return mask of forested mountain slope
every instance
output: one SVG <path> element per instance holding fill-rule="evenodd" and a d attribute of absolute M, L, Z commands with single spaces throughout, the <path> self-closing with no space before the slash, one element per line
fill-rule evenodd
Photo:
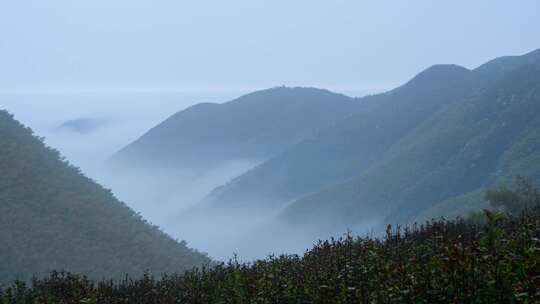
<path fill-rule="evenodd" d="M 201 204 L 215 208 L 241 207 L 260 204 L 286 204 L 293 201 L 282 215 L 292 223 L 310 222 L 317 218 L 346 225 L 368 218 L 378 217 L 391 221 L 405 221 L 432 205 L 497 182 L 503 177 L 518 174 L 536 175 L 540 172 L 536 166 L 530 164 L 540 151 L 534 144 L 538 133 L 534 128 L 537 110 L 537 68 L 540 61 L 540 50 L 522 56 L 504 57 L 491 61 L 472 71 L 453 65 L 440 65 L 429 68 L 404 85 L 390 92 L 365 98 L 377 104 L 365 112 L 351 116 L 320 132 L 317 137 L 302 142 L 214 191 Z"/>
<path fill-rule="evenodd" d="M 205 200 L 205 204 L 214 206 L 233 204 L 248 205 L 260 202 L 281 204 L 289 200 L 314 191 L 331 184 L 346 180 L 364 171 L 388 149 L 402 137 L 443 107 L 471 93 L 473 79 L 469 70 L 455 65 L 437 65 L 426 70 L 401 87 L 383 94 L 362 98 L 359 102 L 372 105 L 369 110 L 349 117 L 320 132 L 317 137 L 301 142 L 278 156 L 248 172 L 222 187 L 217 189 Z"/>
<path fill-rule="evenodd" d="M 20 279 L 25 280 L 46 274 L 50 271 L 63 269 L 88 275 L 92 278 L 113 277 L 118 278 L 127 273 L 137 276 L 148 270 L 155 273 L 179 271 L 210 262 L 206 256 L 187 247 L 184 242 L 177 242 L 144 220 L 116 198 L 110 192 L 82 174 L 78 169 L 68 164 L 56 151 L 45 146 L 42 141 L 5 111 L 0 111 L 0 239 L 2 243 L 0 249 L 0 283 Z"/>
<path fill-rule="evenodd" d="M 481 190 L 511 180 L 512 176 L 523 175 L 536 180 L 540 179 L 540 84 L 540 64 L 529 64 L 512 70 L 477 96 L 473 96 L 447 106 L 404 137 L 367 170 L 351 180 L 304 197 L 293 203 L 284 213 L 284 217 L 296 223 L 312 221 L 314 217 L 329 218 L 350 225 L 361 220 L 376 216 L 382 217 L 385 222 L 404 222 L 412 220 L 420 213 L 433 208 L 432 216 L 438 215 L 435 209 L 440 208 L 457 213 L 460 208 L 470 210 L 469 202 L 478 200 Z"/>
<path fill-rule="evenodd" d="M 229 160 L 248 160 L 261 161 L 278 154 L 297 142 L 313 136 L 316 131 L 361 109 L 361 105 L 352 98 L 320 89 L 278 87 L 248 94 L 226 103 L 220 104 L 208 103 L 198 104 L 175 114 L 117 153 L 112 160 L 118 163 L 124 163 L 130 167 L 171 168 L 202 170 L 209 169 Z"/>

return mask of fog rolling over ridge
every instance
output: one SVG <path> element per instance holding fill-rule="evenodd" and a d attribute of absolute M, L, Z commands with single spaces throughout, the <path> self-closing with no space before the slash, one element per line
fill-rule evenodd
<path fill-rule="evenodd" d="M 6 111 L 0 110 L 0 165 L 2 172 L 0 179 L 1 198 L 0 211 L 0 238 L 4 244 L 0 252 L 0 286 L 17 279 L 25 282 L 34 277 L 42 277 L 57 269 L 82 273 L 94 281 L 106 276 L 119 279 L 128 272 L 140 277 L 146 270 L 158 273 L 169 271 L 180 271 L 207 264 L 208 257 L 165 234 L 151 225 L 114 197 L 112 193 L 81 173 L 79 169 L 66 163 L 59 152 L 48 147 L 27 128 Z"/>
<path fill-rule="evenodd" d="M 119 90 L 75 91 L 70 90 L 50 92 L 0 92 L 0 108 L 9 110 L 16 118 L 32 128 L 37 135 L 45 138 L 46 144 L 58 150 L 74 165 L 80 167 L 85 174 L 112 189 L 116 196 L 153 223 L 166 227 L 168 218 L 183 209 L 186 205 L 202 198 L 207 192 L 255 165 L 252 161 L 233 161 L 213 170 L 204 176 L 194 176 L 177 171 L 157 170 L 145 172 L 145 179 L 135 175 L 116 172 L 107 168 L 107 160 L 119 150 L 174 113 L 200 101 L 217 102 L 226 100 L 231 92 L 204 92 L 191 93 L 168 91 L 152 91 L 148 92 Z M 81 126 L 80 122 L 94 124 L 92 128 L 86 128 L 81 132 L 76 128 Z M 167 232 L 177 235 L 172 230 Z M 157 208 L 156 200 L 161 206 Z"/>
<path fill-rule="evenodd" d="M 201 200 L 212 190 L 226 184 L 246 172 L 303 140 L 316 136 L 318 131 L 353 113 L 365 110 L 364 106 L 351 97 L 320 89 L 296 87 L 277 87 L 251 93 L 221 104 L 205 103 L 195 105 L 173 115 L 115 154 L 108 163 L 114 177 L 109 183 L 117 193 L 129 193 L 124 197 L 140 210 L 146 210 L 144 214 L 161 225 L 170 233 L 209 253 L 215 258 L 228 259 L 236 252 L 242 258 L 248 259 L 261 257 L 274 252 L 302 252 L 312 244 L 313 236 L 288 235 L 290 230 L 274 221 L 279 208 L 262 208 L 263 204 L 252 204 L 258 208 L 231 209 L 220 212 L 198 212 Z M 133 183 L 144 183 L 143 191 L 133 190 Z M 283 236 L 274 242 L 271 231 Z M 264 196 L 254 199 L 265 200 Z M 149 206 L 148 201 L 156 202 Z"/>
<path fill-rule="evenodd" d="M 284 242 L 269 242 L 271 235 L 264 242 L 260 241 L 255 247 L 255 238 L 251 233 L 259 230 L 262 223 L 269 227 L 277 211 L 272 209 L 249 212 L 239 212 L 232 222 L 228 216 L 219 217 L 214 214 L 184 217 L 181 212 L 191 209 L 212 190 L 226 183 L 307 136 L 313 136 L 316 130 L 346 115 L 356 106 L 352 98 L 322 90 L 277 88 L 249 96 L 268 102 L 266 108 L 245 98 L 233 103 L 233 107 L 240 107 L 236 117 L 230 121 L 238 120 L 228 137 L 229 143 L 217 143 L 212 147 L 206 146 L 193 152 L 201 157 L 195 162 L 191 160 L 172 167 L 150 162 L 148 166 L 129 166 L 119 169 L 112 161 L 115 154 L 178 111 L 188 108 L 197 102 L 222 102 L 230 99 L 231 92 L 190 95 L 176 92 L 77 91 L 57 92 L 21 92 L 1 94 L 2 106 L 34 130 L 38 136 L 44 137 L 47 144 L 57 149 L 73 164 L 81 168 L 84 173 L 112 190 L 115 195 L 152 223 L 158 225 L 171 235 L 183 240 L 216 258 L 227 260 L 235 253 L 246 259 L 262 257 L 273 252 L 302 252 L 314 241 L 306 235 L 301 243 L 294 236 Z M 258 108 L 268 125 L 257 131 L 257 124 L 261 119 L 247 123 L 241 119 L 253 119 L 253 112 L 248 107 Z M 227 157 L 203 158 L 203 149 L 212 148 L 213 155 L 226 155 Z M 223 138 L 222 126 L 206 128 L 210 133 L 217 130 L 216 139 Z M 239 143 L 245 143 L 249 149 L 230 149 Z M 202 128 L 199 124 L 187 127 L 189 132 Z M 307 123 L 297 128 L 296 120 L 300 118 Z M 274 225 L 273 232 L 279 227 L 281 236 L 287 232 L 278 225 Z M 342 102 L 344 107 L 334 107 L 334 101 Z M 302 117 L 304 110 L 313 114 Z M 305 93 L 312 98 L 300 98 Z M 241 115 L 243 104 L 248 106 Z M 275 113 L 268 113 L 269 105 Z M 88 129 L 86 123 L 91 123 L 92 127 Z M 163 160 L 157 156 L 151 160 Z M 319 102 L 320 108 L 314 107 Z M 165 150 L 161 145 L 156 147 Z"/>
<path fill-rule="evenodd" d="M 68 0 L 0 0 L 0 304 L 40 303 L 139 304 L 310 303 L 540 303 L 540 4 L 540 0 L 498 1 L 489 0 L 415 1 L 231 0 L 226 1 Z"/>
<path fill-rule="evenodd" d="M 306 87 L 275 87 L 233 97 L 209 95 L 198 98 L 177 93 L 53 94 L 40 96 L 49 103 L 33 103 L 34 96 L 27 94 L 14 95 L 2 105 L 30 126 L 52 146 L 58 149 L 92 178 L 112 189 L 114 194 L 151 222 L 163 228 L 166 232 L 217 259 L 226 260 L 237 254 L 243 261 L 264 257 L 269 254 L 301 253 L 318 240 L 341 235 L 349 229 L 355 234 L 379 236 L 387 224 L 406 224 L 443 215 L 462 216 L 486 207 L 482 192 L 519 175 L 540 181 L 539 155 L 540 49 L 522 55 L 500 57 L 472 69 L 450 64 L 432 66 L 422 71 L 402 85 L 386 92 L 360 97 L 352 97 L 322 89 Z M 79 133 L 80 122 L 89 122 L 93 127 Z M 71 125 L 67 130 L 59 126 Z"/>
<path fill-rule="evenodd" d="M 183 170 L 176 170 L 163 168 L 155 169 L 148 168 L 133 170 L 111 170 L 102 167 L 97 174 L 100 181 L 112 189 L 116 195 L 154 224 L 158 225 L 173 236 L 193 242 L 193 238 L 189 238 L 185 232 L 201 230 L 194 228 L 198 226 L 186 226 L 179 222 L 179 214 L 192 207 L 202 199 L 213 189 L 256 166 L 258 162 L 246 160 L 238 160 L 225 163 L 202 174 L 195 174 L 187 168 Z M 202 221 L 197 225 L 204 225 Z"/>
<path fill-rule="evenodd" d="M 280 87 L 256 92 L 219 105 L 201 104 L 177 113 L 153 129 L 115 156 L 121 165 L 139 170 L 154 166 L 183 169 L 197 176 L 230 161 L 245 157 L 257 159 L 260 164 L 211 191 L 205 198 L 180 215 L 169 231 L 178 231 L 199 248 L 208 251 L 216 257 L 225 258 L 236 252 L 242 257 L 259 257 L 269 253 L 300 252 L 318 239 L 341 234 L 351 228 L 355 234 L 382 233 L 384 223 L 411 223 L 421 215 L 425 218 L 449 213 L 455 216 L 482 209 L 486 205 L 481 195 L 485 189 L 510 180 L 512 176 L 524 175 L 536 180 L 539 172 L 536 163 L 528 164 L 539 152 L 529 144 L 537 140 L 537 126 L 540 49 L 523 55 L 497 58 L 471 70 L 455 65 L 435 65 L 419 73 L 403 85 L 385 93 L 359 98 L 352 98 L 322 90 Z M 463 197 L 476 197 L 474 205 Z"/>

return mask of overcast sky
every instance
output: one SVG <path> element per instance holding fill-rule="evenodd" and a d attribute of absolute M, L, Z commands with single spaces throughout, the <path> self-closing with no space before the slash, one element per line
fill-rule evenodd
<path fill-rule="evenodd" d="M 455 63 L 471 68 L 500 55 L 521 54 L 540 47 L 540 0 L 503 1 L 492 0 L 478 1 L 351 1 L 332 0 L 286 1 L 230 0 L 226 1 L 134 0 L 15 0 L 0 0 L 0 90 L 22 90 L 120 88 L 241 91 L 279 85 L 306 85 L 324 87 L 345 92 L 351 91 L 378 90 L 399 84 L 433 63 Z"/>

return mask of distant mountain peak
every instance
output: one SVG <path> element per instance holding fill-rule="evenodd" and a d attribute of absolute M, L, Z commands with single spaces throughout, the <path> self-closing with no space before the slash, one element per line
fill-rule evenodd
<path fill-rule="evenodd" d="M 429 67 L 423 71 L 418 74 L 418 75 L 427 74 L 433 75 L 437 75 L 440 73 L 460 73 L 464 74 L 466 73 L 470 73 L 470 70 L 462 66 L 455 64 L 436 64 Z"/>
<path fill-rule="evenodd" d="M 308 86 L 289 86 L 281 85 L 283 86 L 278 86 L 272 87 L 265 89 L 259 90 L 252 93 L 277 92 L 303 92 L 307 91 L 320 92 L 327 92 L 332 93 L 328 90 L 323 88 L 312 87 Z"/>
<path fill-rule="evenodd" d="M 64 131 L 75 132 L 75 133 L 86 134 L 94 132 L 108 124 L 110 122 L 106 119 L 100 118 L 80 118 L 78 119 L 69 120 L 61 124 L 57 129 Z"/>
<path fill-rule="evenodd" d="M 264 160 L 281 152 L 290 146 L 313 136 L 314 132 L 361 110 L 363 106 L 353 98 L 326 90 L 308 87 L 289 87 L 281 86 L 253 92 L 224 103 L 208 104 L 199 104 L 174 114 L 115 155 L 113 159 L 123 162 L 129 162 L 129 166 L 148 163 L 153 166 L 165 163 L 166 168 L 190 168 L 198 172 L 234 159 Z"/>
<path fill-rule="evenodd" d="M 471 71 L 464 67 L 458 65 L 452 64 L 436 64 L 438 65 L 433 65 L 418 74 L 405 85 L 426 85 L 431 86 L 446 85 L 450 82 L 453 82 L 457 80 L 461 80 L 465 77 L 469 77 L 471 75 Z"/>
<path fill-rule="evenodd" d="M 270 88 L 256 91 L 244 95 L 233 100 L 227 103 L 231 104 L 245 102 L 273 102 L 280 101 L 284 98 L 296 98 L 300 97 L 304 99 L 309 98 L 314 98 L 318 99 L 324 96 L 340 96 L 347 98 L 345 95 L 329 91 L 329 90 L 320 88 L 296 86 L 295 87 L 283 86 L 278 86 Z"/>

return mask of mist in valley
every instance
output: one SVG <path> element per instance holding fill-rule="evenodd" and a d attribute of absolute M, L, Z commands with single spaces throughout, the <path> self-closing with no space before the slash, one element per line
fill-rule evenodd
<path fill-rule="evenodd" d="M 188 167 L 180 169 L 154 168 L 149 167 L 118 170 L 109 164 L 111 157 L 122 148 L 171 115 L 199 102 L 222 102 L 244 92 L 198 92 L 194 94 L 178 92 L 147 92 L 109 91 L 77 92 L 67 91 L 63 92 L 32 92 L 2 93 L 0 107 L 14 114 L 15 118 L 31 128 L 38 136 L 43 137 L 46 144 L 58 150 L 72 164 L 80 168 L 82 172 L 113 192 L 115 196 L 125 203 L 145 219 L 178 240 L 186 240 L 189 246 L 209 254 L 212 258 L 225 261 L 236 255 L 238 259 L 247 261 L 265 257 L 271 254 L 300 254 L 313 245 L 317 240 L 340 235 L 346 231 L 307 231 L 276 219 L 283 208 L 266 207 L 253 201 L 245 202 L 245 206 L 258 206 L 251 208 L 224 208 L 214 212 L 197 212 L 197 204 L 215 188 L 228 183 L 236 177 L 259 165 L 265 159 L 238 159 L 228 161 L 202 173 Z M 355 228 L 357 234 L 367 234 L 375 223 Z M 83 124 L 81 130 L 77 123 Z"/>
<path fill-rule="evenodd" d="M 540 0 L 506 1 L 250 1 L 24 0 L 0 2 L 0 303 L 516 303 L 540 303 L 540 44 Z"/>

